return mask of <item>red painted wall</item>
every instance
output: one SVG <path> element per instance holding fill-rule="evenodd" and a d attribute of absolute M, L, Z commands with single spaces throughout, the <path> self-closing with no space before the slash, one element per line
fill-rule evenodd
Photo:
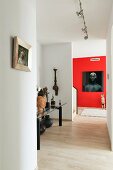
<path fill-rule="evenodd" d="M 73 87 L 75 87 L 78 91 L 78 106 L 81 107 L 97 107 L 97 108 L 101 107 L 101 100 L 100 96 L 103 92 L 106 98 L 106 57 L 104 56 L 97 56 L 95 57 L 79 58 L 73 58 Z M 104 91 L 102 92 L 82 92 L 82 72 L 83 72 L 87 71 L 85 72 L 90 71 L 103 71 L 104 73 Z M 100 61 L 90 61 L 91 58 L 100 58 Z"/>

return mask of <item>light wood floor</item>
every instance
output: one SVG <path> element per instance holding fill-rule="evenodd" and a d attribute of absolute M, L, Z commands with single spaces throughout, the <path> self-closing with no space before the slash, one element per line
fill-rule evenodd
<path fill-rule="evenodd" d="M 55 122 L 54 126 L 48 129 L 47 130 L 41 137 L 41 149 L 38 153 L 38 162 L 39 170 L 113 170 L 113 152 L 110 151 L 110 146 L 107 128 L 106 125 L 106 119 L 104 118 L 100 118 L 86 117 L 76 116 L 75 120 L 74 122 L 68 121 L 63 122 L 63 126 L 61 127 L 58 126 L 57 122 Z"/>

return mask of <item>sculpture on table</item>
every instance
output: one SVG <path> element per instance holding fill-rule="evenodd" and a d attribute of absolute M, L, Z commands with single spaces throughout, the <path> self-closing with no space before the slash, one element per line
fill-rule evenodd
<path fill-rule="evenodd" d="M 39 115 L 41 116 L 40 125 L 40 134 L 43 134 L 45 132 L 46 128 L 48 128 L 52 126 L 53 122 L 53 121 L 50 117 L 49 115 L 44 115 L 45 107 L 47 108 L 45 109 L 50 109 L 50 103 L 48 101 L 48 93 L 49 95 L 47 87 L 46 87 L 42 89 L 38 89 L 40 90 L 37 89 L 38 92 L 37 101 L 37 107 L 38 117 Z"/>
<path fill-rule="evenodd" d="M 50 105 L 49 98 L 48 94 L 49 96 L 48 88 L 46 87 L 44 88 L 43 89 L 43 90 L 46 96 L 46 101 L 47 99 L 46 104 L 46 108 L 50 109 Z"/>
<path fill-rule="evenodd" d="M 59 89 L 57 85 L 57 81 L 56 74 L 57 69 L 53 69 L 54 71 L 54 83 L 53 90 L 55 90 L 55 95 L 57 96 L 58 95 L 58 91 Z"/>
<path fill-rule="evenodd" d="M 43 89 L 42 89 L 38 92 L 37 101 L 37 108 L 38 114 L 44 113 L 42 112 L 44 111 L 46 104 L 46 99 L 45 94 Z"/>
<path fill-rule="evenodd" d="M 54 96 L 52 94 L 51 103 L 51 108 L 55 108 L 55 103 Z"/>

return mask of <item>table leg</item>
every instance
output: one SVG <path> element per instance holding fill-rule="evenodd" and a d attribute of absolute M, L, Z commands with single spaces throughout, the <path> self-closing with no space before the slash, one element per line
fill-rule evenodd
<path fill-rule="evenodd" d="M 40 120 L 41 119 L 37 118 L 37 150 L 40 150 Z"/>
<path fill-rule="evenodd" d="M 62 126 L 62 106 L 60 106 L 59 109 L 59 126 Z"/>

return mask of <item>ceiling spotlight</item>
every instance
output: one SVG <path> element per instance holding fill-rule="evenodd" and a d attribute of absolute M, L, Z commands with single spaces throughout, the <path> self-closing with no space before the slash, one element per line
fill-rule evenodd
<path fill-rule="evenodd" d="M 88 35 L 84 36 L 84 39 L 87 40 L 88 39 Z"/>
<path fill-rule="evenodd" d="M 85 35 L 84 38 L 86 41 L 88 38 L 88 32 L 86 24 L 84 15 L 82 5 L 81 0 L 79 0 L 79 2 L 80 12 L 76 12 L 77 16 L 82 18 L 84 27 L 81 29 Z"/>
<path fill-rule="evenodd" d="M 84 33 L 87 33 L 87 27 L 85 27 L 81 29 Z"/>
<path fill-rule="evenodd" d="M 80 12 L 76 12 L 77 16 L 82 17 L 83 15 L 83 10 L 80 10 Z"/>

